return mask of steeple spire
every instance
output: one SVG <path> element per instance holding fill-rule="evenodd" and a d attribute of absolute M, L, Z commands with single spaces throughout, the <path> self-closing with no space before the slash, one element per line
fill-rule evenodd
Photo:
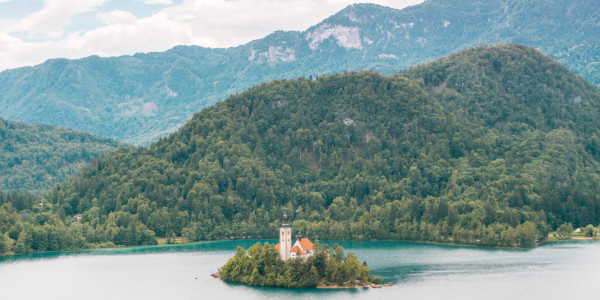
<path fill-rule="evenodd" d="M 283 217 L 282 220 L 282 227 L 289 227 L 288 217 L 286 212 L 284 211 Z"/>

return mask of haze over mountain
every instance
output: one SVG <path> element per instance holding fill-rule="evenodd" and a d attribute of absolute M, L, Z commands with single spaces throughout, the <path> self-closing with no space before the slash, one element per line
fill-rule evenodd
<path fill-rule="evenodd" d="M 80 171 L 89 161 L 124 145 L 109 138 L 95 136 L 91 134 L 64 128 L 58 128 L 54 126 L 37 124 L 27 124 L 20 122 L 0 119 L 0 191 L 18 190 L 24 192 L 38 194 L 44 193 L 54 185 L 60 182 L 69 176 Z"/>
<path fill-rule="evenodd" d="M 20 218 L 31 211 L 11 211 L 0 206 L 0 220 L 13 220 L 0 227 L 22 252 L 91 247 L 102 245 L 135 245 L 156 243 L 156 237 L 181 237 L 189 241 L 249 237 L 275 237 L 282 211 L 286 208 L 295 228 L 308 237 L 333 240 L 348 239 L 371 239 L 431 241 L 506 247 L 532 247 L 550 231 L 568 222 L 577 227 L 600 223 L 600 90 L 539 51 L 520 44 L 470 49 L 396 75 L 385 76 L 370 71 L 268 82 L 201 110 L 181 129 L 147 148 L 124 148 L 97 159 L 79 174 L 54 187 L 45 198 L 49 203 L 35 212 L 41 217 Z M 28 236 L 50 237 L 53 232 L 68 232 L 42 244 L 32 243 Z M 83 216 L 79 222 L 72 222 L 72 217 L 80 212 Z"/>
<path fill-rule="evenodd" d="M 264 38 L 241 46 L 225 49 L 211 49 L 193 46 L 180 46 L 165 52 L 108 58 L 92 57 L 76 60 L 54 59 L 37 66 L 4 71 L 0 75 L 0 116 L 27 122 L 39 122 L 69 127 L 136 144 L 146 144 L 177 129 L 188 120 L 195 111 L 257 84 L 279 78 L 291 78 L 354 70 L 368 69 L 390 74 L 472 46 L 513 42 L 525 44 L 538 48 L 595 84 L 600 84 L 600 5 L 598 1 L 560 0 L 524 0 L 454 1 L 430 0 L 418 5 L 399 10 L 368 4 L 350 6 L 303 32 L 276 32 Z"/>

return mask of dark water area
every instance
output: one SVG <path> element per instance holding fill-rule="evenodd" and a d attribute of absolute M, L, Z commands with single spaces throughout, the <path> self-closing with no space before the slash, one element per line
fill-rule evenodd
<path fill-rule="evenodd" d="M 399 242 L 338 242 L 348 251 L 355 252 L 359 259 L 368 261 L 372 274 L 395 285 L 378 289 L 344 290 L 292 290 L 276 288 L 259 288 L 227 283 L 209 276 L 234 255 L 237 245 L 247 248 L 258 241 L 246 241 L 197 242 L 193 244 L 34 254 L 0 258 L 0 299 L 60 299 L 71 298 L 94 299 L 256 299 L 300 297 L 307 299 L 355 299 L 384 297 L 390 299 L 600 299 L 597 284 L 600 280 L 600 243 L 589 241 L 547 244 L 530 250 L 506 250 Z"/>

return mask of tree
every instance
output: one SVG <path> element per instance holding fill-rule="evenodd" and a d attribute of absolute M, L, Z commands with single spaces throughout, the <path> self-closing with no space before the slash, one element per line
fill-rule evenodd
<path fill-rule="evenodd" d="M 0 255 L 3 255 L 9 253 L 11 249 L 12 243 L 13 242 L 12 239 L 5 234 L 3 234 L 0 230 Z"/>
<path fill-rule="evenodd" d="M 339 284 L 343 283 L 343 281 L 340 275 L 339 266 L 335 259 L 331 259 L 331 256 L 327 261 L 325 271 L 325 277 L 327 281 L 331 282 L 335 282 Z"/>
<path fill-rule="evenodd" d="M 590 225 L 587 225 L 584 231 L 585 235 L 589 237 L 593 237 L 595 232 L 595 229 L 593 225 L 589 224 Z"/>
<path fill-rule="evenodd" d="M 557 230 L 557 234 L 562 237 L 571 237 L 573 232 L 574 232 L 574 229 L 571 223 L 563 223 Z"/>
<path fill-rule="evenodd" d="M 253 268 L 252 272 L 247 282 L 245 282 L 246 284 L 254 286 L 258 286 L 262 285 L 262 278 L 257 268 Z"/>
<path fill-rule="evenodd" d="M 25 231 L 21 231 L 19 234 L 15 247 L 15 253 L 29 253 L 31 250 L 31 246 L 29 242 L 28 241 L 28 235 Z"/>
<path fill-rule="evenodd" d="M 360 262 L 355 255 L 351 252 L 349 252 L 346 257 L 344 262 L 342 266 L 342 270 L 343 276 L 344 281 L 350 281 L 352 282 L 358 279 L 361 280 L 362 270 L 362 266 Z"/>

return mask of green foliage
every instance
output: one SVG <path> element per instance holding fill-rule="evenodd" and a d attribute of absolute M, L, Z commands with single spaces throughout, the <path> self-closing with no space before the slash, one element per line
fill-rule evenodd
<path fill-rule="evenodd" d="M 37 196 L 25 195 L 14 192 L 0 192 L 0 255 L 63 250 L 73 250 L 100 247 L 113 247 L 117 244 L 130 246 L 143 245 L 157 245 L 156 234 L 135 218 L 123 212 L 113 213 L 103 217 L 103 223 L 98 225 L 98 220 L 93 224 L 75 221 L 69 216 L 63 219 L 60 213 L 55 210 L 52 205 Z M 90 217 L 91 211 L 85 213 L 84 220 Z"/>
<path fill-rule="evenodd" d="M 13 240 L 5 234 L 4 235 L 1 231 L 0 234 L 0 255 L 4 255 L 10 253 L 12 246 Z"/>
<path fill-rule="evenodd" d="M 593 225 L 592 224 L 588 224 L 585 228 L 584 230 L 584 234 L 588 237 L 594 237 L 595 233 L 595 229 Z"/>
<path fill-rule="evenodd" d="M 69 176 L 80 171 L 87 163 L 103 154 L 111 151 L 122 145 L 111 139 L 98 137 L 85 133 L 63 128 L 59 128 L 47 125 L 28 124 L 0 119 L 0 191 L 11 190 L 19 190 L 23 192 L 40 194 L 46 191 Z M 0 198 L 0 204 L 4 202 Z"/>
<path fill-rule="evenodd" d="M 354 70 L 375 70 L 384 74 L 391 74 L 473 46 L 512 43 L 526 44 L 541 50 L 595 84 L 600 84 L 599 28 L 600 8 L 597 1 L 531 0 L 512 1 L 498 0 L 475 1 L 469 0 L 432 0 L 400 10 L 369 4 L 350 6 L 303 32 L 278 32 L 241 46 L 224 49 L 212 49 L 193 46 L 179 46 L 165 52 L 106 58 L 95 56 L 74 60 L 54 59 L 37 66 L 4 71 L 0 75 L 0 117 L 29 122 L 39 122 L 73 128 L 131 143 L 146 145 L 174 131 L 187 121 L 195 112 L 255 85 L 275 79 L 304 77 Z M 321 41 L 324 28 L 350 28 L 348 38 L 338 39 L 333 35 Z M 460 140 L 451 149 L 461 152 Z"/>
<path fill-rule="evenodd" d="M 361 284 L 378 283 L 381 279 L 370 276 L 367 263 L 361 264 L 353 253 L 345 254 L 344 249 L 336 244 L 333 248 L 323 245 L 315 244 L 315 254 L 306 258 L 291 259 L 285 262 L 281 261 L 278 251 L 271 245 L 257 243 L 246 251 L 242 247 L 238 247 L 236 255 L 227 262 L 224 266 L 219 269 L 220 277 L 225 281 L 242 283 L 254 286 L 268 286 L 292 288 L 313 288 L 323 282 L 342 284 L 346 282 L 354 283 L 358 280 Z"/>
<path fill-rule="evenodd" d="M 81 173 L 56 186 L 45 197 L 48 212 L 68 225 L 75 214 L 82 213 L 83 218 L 72 231 L 82 233 L 76 245 L 93 245 L 110 242 L 119 245 L 150 243 L 157 237 L 184 237 L 190 241 L 253 237 L 267 238 L 276 236 L 282 210 L 287 208 L 294 227 L 311 237 L 332 240 L 352 239 L 361 240 L 377 239 L 445 242 L 501 247 L 532 247 L 563 223 L 570 223 L 577 227 L 600 223 L 600 142 L 600 91 L 536 50 L 518 44 L 468 50 L 394 76 L 365 72 L 275 81 L 263 84 L 199 112 L 177 132 L 147 148 L 120 149 L 94 161 Z M 9 236 L 25 250 L 30 235 L 27 231 L 19 243 L 19 229 Z M 332 267 L 317 270 L 333 278 L 343 271 Z M 146 233 L 133 236 L 133 230 Z"/>
<path fill-rule="evenodd" d="M 557 232 L 559 236 L 564 237 L 571 237 L 574 231 L 573 225 L 570 223 L 563 223 L 562 225 L 558 227 Z"/>

